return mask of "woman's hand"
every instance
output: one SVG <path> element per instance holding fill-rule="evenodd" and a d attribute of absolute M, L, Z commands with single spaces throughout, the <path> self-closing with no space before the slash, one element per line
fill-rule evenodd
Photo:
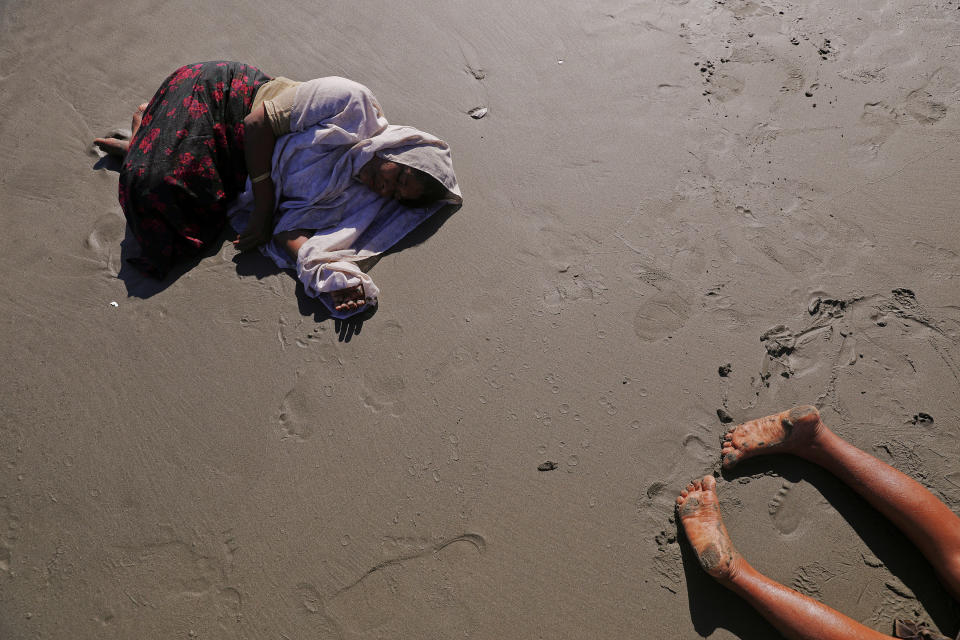
<path fill-rule="evenodd" d="M 269 226 L 255 228 L 252 223 L 244 232 L 240 233 L 233 242 L 236 248 L 242 252 L 254 249 L 270 241 L 271 237 L 271 230 Z"/>

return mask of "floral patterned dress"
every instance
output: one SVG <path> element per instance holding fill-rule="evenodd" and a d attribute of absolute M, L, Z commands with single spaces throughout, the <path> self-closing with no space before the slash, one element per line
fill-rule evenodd
<path fill-rule="evenodd" d="M 132 138 L 120 172 L 119 200 L 129 225 L 141 248 L 141 255 L 128 261 L 148 275 L 161 280 L 177 261 L 194 256 L 209 243 L 218 238 L 226 223 L 228 205 L 244 188 L 247 177 L 244 154 L 244 118 L 249 112 L 257 89 L 272 78 L 255 68 L 241 63 L 217 61 L 184 65 L 166 79 L 148 104 L 137 134 Z"/>

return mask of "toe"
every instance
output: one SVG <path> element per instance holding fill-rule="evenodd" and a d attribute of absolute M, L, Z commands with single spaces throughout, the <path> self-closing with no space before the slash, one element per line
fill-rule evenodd
<path fill-rule="evenodd" d="M 711 475 L 706 475 L 702 480 L 702 485 L 705 490 L 710 491 L 714 491 L 716 486 L 716 482 L 715 478 Z"/>

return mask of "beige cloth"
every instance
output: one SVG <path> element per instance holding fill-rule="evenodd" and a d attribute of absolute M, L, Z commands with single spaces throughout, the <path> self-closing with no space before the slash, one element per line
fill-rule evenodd
<path fill-rule="evenodd" d="M 266 83 L 259 88 L 256 94 L 252 105 L 251 112 L 264 105 L 266 118 L 270 124 L 275 136 L 279 137 L 290 132 L 290 115 L 296 93 L 296 88 L 303 83 L 280 76 Z"/>

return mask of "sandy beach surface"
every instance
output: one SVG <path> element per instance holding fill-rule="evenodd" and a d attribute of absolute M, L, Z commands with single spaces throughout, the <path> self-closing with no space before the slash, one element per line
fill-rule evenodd
<path fill-rule="evenodd" d="M 922 482 L 955 510 L 960 509 L 960 179 L 960 5 L 951 1 L 588 0 L 584 2 L 191 2 L 10 0 L 0 3 L 0 185 L 2 218 L 0 464 L 0 638 L 488 639 L 679 638 L 777 638 L 758 614 L 704 576 L 673 521 L 674 498 L 689 479 L 719 470 L 720 412 L 737 422 L 811 402 L 840 435 Z M 321 318 L 315 303 L 298 295 L 295 278 L 258 257 L 238 256 L 229 242 L 159 286 L 123 266 L 137 251 L 116 200 L 117 173 L 92 150 L 91 139 L 129 126 L 130 113 L 181 63 L 235 59 L 290 78 L 342 75 L 369 85 L 394 123 L 415 125 L 449 141 L 466 204 L 420 243 L 383 258 L 371 272 L 382 289 L 381 310 L 359 328 Z M 721 506 L 735 544 L 760 571 L 886 633 L 895 617 L 922 618 L 951 636 L 960 629 L 960 611 L 907 540 L 836 479 L 798 460 L 767 457 L 719 479 Z"/>

